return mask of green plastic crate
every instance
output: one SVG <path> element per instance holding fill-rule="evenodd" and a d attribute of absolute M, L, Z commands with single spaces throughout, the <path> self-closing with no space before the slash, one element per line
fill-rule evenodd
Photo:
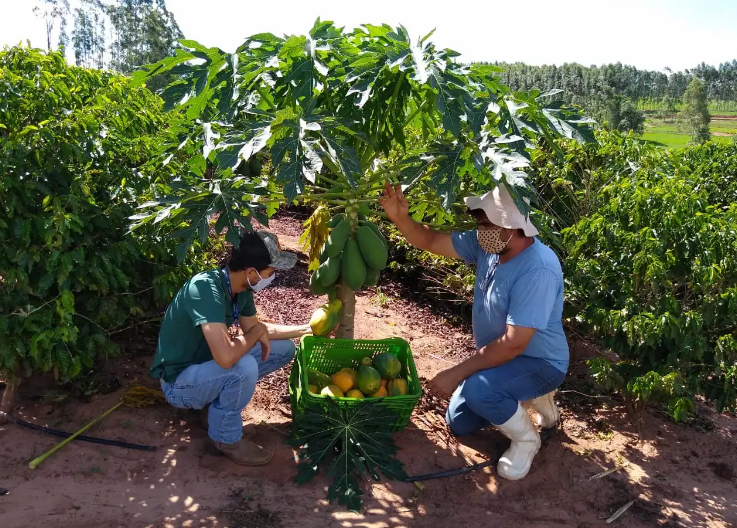
<path fill-rule="evenodd" d="M 293 420 L 298 420 L 307 409 L 318 412 L 327 408 L 327 396 L 313 394 L 308 391 L 307 369 L 311 368 L 330 375 L 344 368 L 349 367 L 358 370 L 361 359 L 367 356 L 373 357 L 378 354 L 388 352 L 394 354 L 403 366 L 400 376 L 406 379 L 408 384 L 408 394 L 400 396 L 388 396 L 377 400 L 369 397 L 364 400 L 348 398 L 335 398 L 336 403 L 343 409 L 357 407 L 373 400 L 397 413 L 397 420 L 390 428 L 391 432 L 400 431 L 405 427 L 422 394 L 421 386 L 409 345 L 405 340 L 398 338 L 391 338 L 379 340 L 349 340 L 322 338 L 309 335 L 302 338 L 298 348 L 290 377 L 289 389 Z"/>

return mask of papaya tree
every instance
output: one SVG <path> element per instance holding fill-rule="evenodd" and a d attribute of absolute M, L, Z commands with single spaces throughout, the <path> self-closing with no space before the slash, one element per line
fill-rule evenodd
<path fill-rule="evenodd" d="M 160 93 L 167 107 L 179 113 L 182 119 L 161 151 L 163 162 L 183 156 L 190 170 L 174 184 L 156 189 L 158 199 L 145 203 L 133 218 L 132 229 L 154 222 L 179 238 L 182 258 L 198 236 L 204 241 L 215 218 L 215 230 L 233 243 L 240 228 L 249 228 L 252 215 L 264 224 L 280 203 L 311 202 L 317 206 L 303 239 L 309 251 L 312 292 L 341 297 L 343 308 L 337 336 L 352 339 L 355 290 L 375 282 L 387 258 L 379 230 L 367 219 L 379 209 L 373 206 L 385 180 L 416 188 L 417 203 L 432 206 L 415 209 L 416 217 L 446 224 L 461 193 L 482 192 L 502 183 L 507 186 L 521 211 L 529 213 L 528 199 L 534 195 L 526 170 L 540 140 L 553 147 L 553 137 L 591 139 L 590 121 L 559 103 L 545 104 L 555 92 L 513 93 L 498 80 L 495 66 L 461 64 L 455 51 L 435 47 L 428 35 L 413 41 L 403 27 L 364 25 L 349 32 L 319 19 L 307 35 L 278 37 L 268 32 L 251 36 L 232 54 L 191 40 L 181 40 L 176 54 L 133 74 L 137 84 L 167 72 L 177 78 Z M 421 142 L 407 140 L 410 131 L 419 133 Z"/>

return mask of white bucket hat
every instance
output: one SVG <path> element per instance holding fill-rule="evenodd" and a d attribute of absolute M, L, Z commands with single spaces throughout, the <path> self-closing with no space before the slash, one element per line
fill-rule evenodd
<path fill-rule="evenodd" d="M 492 190 L 480 196 L 472 196 L 464 199 L 466 206 L 471 210 L 482 210 L 493 224 L 508 229 L 522 229 L 527 237 L 538 236 L 538 230 L 519 210 L 505 186 L 501 183 Z M 529 204 L 529 198 L 524 198 L 525 202 Z"/>

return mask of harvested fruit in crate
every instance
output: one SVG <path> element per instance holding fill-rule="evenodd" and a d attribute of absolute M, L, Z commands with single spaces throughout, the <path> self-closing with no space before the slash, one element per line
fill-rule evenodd
<path fill-rule="evenodd" d="M 408 392 L 408 386 L 407 381 L 401 378 L 397 378 L 388 382 L 386 389 L 389 396 L 395 396 L 406 395 Z"/>
<path fill-rule="evenodd" d="M 369 366 L 363 366 L 359 368 L 357 378 L 357 383 L 359 390 L 365 394 L 369 395 L 373 394 L 381 388 L 381 376 L 378 370 Z"/>
<path fill-rule="evenodd" d="M 390 396 L 404 396 L 408 394 L 409 388 L 407 380 L 398 377 L 402 367 L 401 362 L 392 353 L 381 353 L 372 358 L 367 356 L 361 359 L 358 371 L 348 367 L 343 368 L 329 376 L 314 369 L 308 369 L 307 373 L 310 393 L 338 397 L 357 398 L 362 399 L 366 397 L 379 398 Z"/>
<path fill-rule="evenodd" d="M 344 368 L 331 376 L 330 378 L 333 384 L 339 387 L 343 393 L 347 393 L 356 387 L 357 379 L 357 372 L 349 368 Z"/>
<path fill-rule="evenodd" d="M 309 385 L 315 386 L 318 392 L 323 388 L 331 383 L 330 377 L 325 374 L 314 369 L 308 369 L 307 373 Z"/>
<path fill-rule="evenodd" d="M 385 387 L 382 386 L 374 393 L 368 396 L 368 397 L 373 398 L 380 398 L 388 396 L 388 393 Z"/>
<path fill-rule="evenodd" d="M 401 364 L 397 358 L 391 353 L 382 353 L 373 358 L 373 367 L 381 373 L 382 378 L 390 380 L 396 378 L 401 371 Z"/>
<path fill-rule="evenodd" d="M 330 396 L 336 398 L 345 396 L 344 395 L 340 388 L 332 384 L 325 387 L 321 390 L 321 394 L 326 396 Z"/>

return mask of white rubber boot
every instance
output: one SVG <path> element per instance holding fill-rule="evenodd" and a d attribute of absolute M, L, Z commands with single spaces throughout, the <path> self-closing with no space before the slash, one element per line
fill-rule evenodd
<path fill-rule="evenodd" d="M 518 480 L 523 478 L 528 474 L 533 460 L 541 445 L 541 441 L 537 429 L 530 419 L 525 409 L 519 403 L 516 412 L 505 424 L 494 426 L 511 441 L 511 446 L 507 449 L 498 462 L 497 469 L 499 476 L 508 480 Z"/>
<path fill-rule="evenodd" d="M 543 428 L 549 428 L 557 426 L 560 419 L 560 415 L 559 410 L 553 399 L 555 392 L 554 390 L 544 395 L 534 399 L 529 402 L 530 407 L 538 414 L 537 424 Z"/>

